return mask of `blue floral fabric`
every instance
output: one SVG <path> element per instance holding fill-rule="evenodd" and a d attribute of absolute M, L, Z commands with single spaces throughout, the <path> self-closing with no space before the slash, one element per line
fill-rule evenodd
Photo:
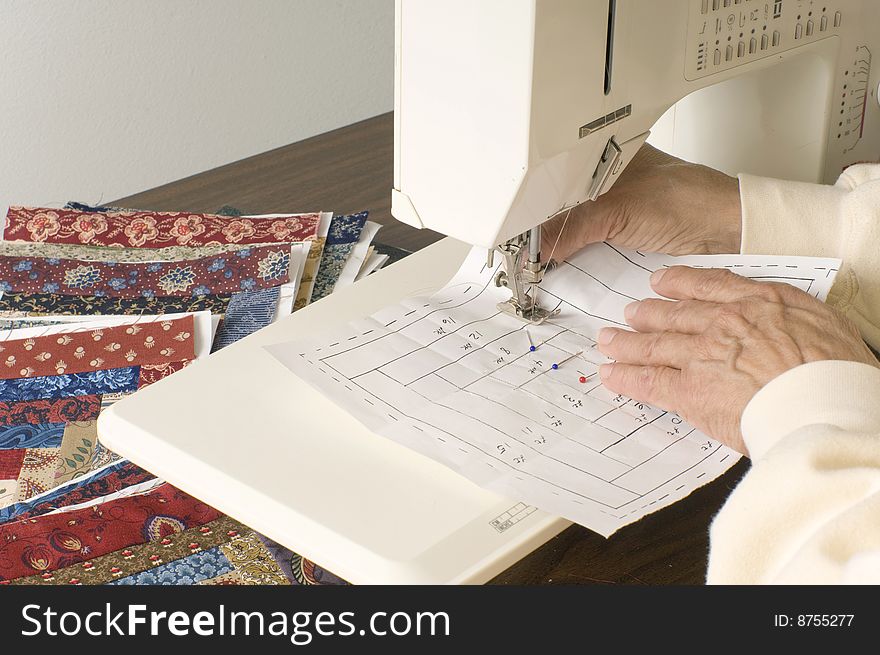
<path fill-rule="evenodd" d="M 189 556 L 181 559 L 157 566 L 151 570 L 145 571 L 108 583 L 112 585 L 190 585 L 231 572 L 234 568 L 218 546 Z"/>
<path fill-rule="evenodd" d="M 369 212 L 365 211 L 357 213 L 343 216 L 334 216 L 331 221 L 326 242 L 328 245 L 344 243 L 353 243 L 358 241 L 362 230 L 368 217 Z"/>
<path fill-rule="evenodd" d="M 113 393 L 132 393 L 137 390 L 139 381 L 139 366 L 52 376 L 0 380 L 0 401 L 19 401 L 56 398 L 81 395 Z"/>
<path fill-rule="evenodd" d="M 11 426 L 0 426 L 0 449 L 19 449 L 53 447 L 60 447 L 66 423 L 45 423 L 43 424 L 31 424 Z"/>
<path fill-rule="evenodd" d="M 223 320 L 218 329 L 214 342 L 212 352 L 219 350 L 269 325 L 273 320 L 277 307 L 280 291 L 279 286 L 268 289 L 234 294 L 230 302 Z"/>
<path fill-rule="evenodd" d="M 311 301 L 316 301 L 331 293 L 360 236 L 368 216 L 368 211 L 345 216 L 335 216 L 331 222 L 325 247 L 323 251 L 312 294 Z"/>
<path fill-rule="evenodd" d="M 276 286 L 289 279 L 290 248 L 284 244 L 242 248 L 226 253 L 176 261 L 129 262 L 107 261 L 86 261 L 70 258 L 0 255 L 0 291 L 7 292 L 128 297 L 180 296 L 196 296 L 214 293 L 235 293 L 239 291 Z"/>

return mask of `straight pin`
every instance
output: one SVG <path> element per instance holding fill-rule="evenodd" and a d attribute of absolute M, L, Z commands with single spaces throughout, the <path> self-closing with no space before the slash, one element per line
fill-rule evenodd
<path fill-rule="evenodd" d="M 573 354 L 557 363 L 552 364 L 551 368 L 554 370 L 558 369 L 560 365 L 565 363 L 581 355 L 584 351 L 580 351 L 574 354 Z"/>
<path fill-rule="evenodd" d="M 531 352 L 535 352 L 536 348 L 536 347 L 533 342 L 530 334 L 528 330 L 526 328 L 525 331 L 530 345 L 529 346 L 529 351 Z"/>

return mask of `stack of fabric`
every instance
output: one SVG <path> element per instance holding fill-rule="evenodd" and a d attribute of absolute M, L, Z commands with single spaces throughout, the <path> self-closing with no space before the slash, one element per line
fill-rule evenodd
<path fill-rule="evenodd" d="M 227 207 L 223 214 L 139 211 L 68 203 L 63 209 L 12 207 L 7 211 L 0 248 L 0 584 L 293 584 L 342 583 L 339 578 L 105 449 L 97 439 L 96 420 L 102 408 L 189 365 L 382 266 L 370 245 L 379 225 L 368 222 L 366 212 L 341 217 L 326 213 L 243 216 Z"/>

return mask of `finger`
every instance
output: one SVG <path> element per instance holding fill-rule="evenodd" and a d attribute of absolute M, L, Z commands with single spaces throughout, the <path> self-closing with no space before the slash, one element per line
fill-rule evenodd
<path fill-rule="evenodd" d="M 657 332 L 670 331 L 685 334 L 700 334 L 709 328 L 716 319 L 720 305 L 703 301 L 691 300 L 671 301 L 652 298 L 631 303 L 624 308 L 626 320 L 631 327 L 640 332 Z"/>
<path fill-rule="evenodd" d="M 669 411 L 677 411 L 681 384 L 681 371 L 671 368 L 660 366 L 638 366 L 627 364 L 616 363 L 599 366 L 599 372 L 603 385 L 610 390 Z"/>
<path fill-rule="evenodd" d="M 597 339 L 597 348 L 604 354 L 621 363 L 649 366 L 666 366 L 680 369 L 688 360 L 693 358 L 695 336 L 669 332 L 638 333 L 614 328 L 603 328 L 599 333 Z"/>
<path fill-rule="evenodd" d="M 749 297 L 759 296 L 778 302 L 784 302 L 796 289 L 788 285 L 756 281 L 736 274 L 726 269 L 700 269 L 683 266 L 675 266 L 665 269 L 660 269 L 651 274 L 651 286 L 659 295 L 678 300 L 692 299 L 718 303 L 734 302 Z"/>

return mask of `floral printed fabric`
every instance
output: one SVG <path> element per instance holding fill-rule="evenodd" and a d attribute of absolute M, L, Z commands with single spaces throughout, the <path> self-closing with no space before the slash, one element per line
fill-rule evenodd
<path fill-rule="evenodd" d="M 50 399 L 72 396 L 101 394 L 114 392 L 119 393 L 131 393 L 137 390 L 139 375 L 138 366 L 90 372 L 7 380 L 0 380 L 0 401 L 28 401 L 45 398 Z"/>
<path fill-rule="evenodd" d="M 220 549 L 237 573 L 238 584 L 261 585 L 287 585 L 289 582 L 280 566 L 265 546 L 256 532 L 250 530 L 234 537 L 229 541 L 221 545 Z"/>
<path fill-rule="evenodd" d="M 194 312 L 208 310 L 218 315 L 225 312 L 231 298 L 232 294 L 214 294 L 194 296 L 189 298 L 163 296 L 132 298 L 121 298 L 90 296 L 69 296 L 54 294 L 32 294 L 4 293 L 0 299 L 0 312 L 13 313 L 23 313 L 31 316 L 44 315 L 128 315 L 180 313 Z"/>
<path fill-rule="evenodd" d="M 370 212 L 364 211 L 358 213 L 342 216 L 334 216 L 330 224 L 326 244 L 330 245 L 346 243 L 354 243 L 358 241 L 361 232 Z"/>
<path fill-rule="evenodd" d="M 318 237 L 311 243 L 304 268 L 300 284 L 294 304 L 294 311 L 308 305 L 311 300 L 313 288 L 318 271 L 326 241 L 326 237 Z"/>
<path fill-rule="evenodd" d="M 321 261 L 311 299 L 312 302 L 320 299 L 331 293 L 355 247 L 356 243 L 326 245 L 323 251 Z"/>
<path fill-rule="evenodd" d="M 89 560 L 96 557 L 149 541 L 157 542 L 194 526 L 201 526 L 220 517 L 220 512 L 165 483 L 143 495 L 131 496 L 88 507 L 55 514 L 46 514 L 32 519 L 10 522 L 0 526 L 0 580 L 10 580 L 27 575 L 35 575 Z"/>
<path fill-rule="evenodd" d="M 176 362 L 169 362 L 158 364 L 146 364 L 140 366 L 138 389 L 145 387 L 167 377 L 191 364 L 193 359 Z"/>
<path fill-rule="evenodd" d="M 265 536 L 259 535 L 260 539 L 291 584 L 298 585 L 345 585 L 347 582 L 313 562 L 290 550 Z"/>
<path fill-rule="evenodd" d="M 107 583 L 141 573 L 170 562 L 180 561 L 195 554 L 212 549 L 234 538 L 245 528 L 231 518 L 222 515 L 212 521 L 177 532 L 170 532 L 158 541 L 144 541 L 89 560 L 85 563 L 54 569 L 41 575 L 28 574 L 13 580 L 13 584 L 37 585 L 42 584 L 81 584 L 90 585 Z"/>
<path fill-rule="evenodd" d="M 342 270 L 360 236 L 368 216 L 368 212 L 361 212 L 355 214 L 343 216 L 335 216 L 331 221 L 325 246 L 322 253 L 319 267 L 316 274 L 314 288 L 312 292 L 311 300 L 315 301 L 331 293 Z"/>
<path fill-rule="evenodd" d="M 84 422 L 75 422 L 65 425 L 61 443 L 56 454 L 56 466 L 53 477 L 53 487 L 60 485 L 80 476 L 87 474 L 91 469 L 97 443 L 97 421 L 86 421 Z"/>
<path fill-rule="evenodd" d="M 0 257 L 0 288 L 3 292 L 54 293 L 65 295 L 106 295 L 120 297 L 143 297 L 227 293 L 276 286 L 289 281 L 290 246 L 282 245 L 239 249 L 229 254 L 172 262 L 130 263 L 104 262 L 86 262 L 72 259 Z"/>
<path fill-rule="evenodd" d="M 216 246 L 193 247 L 185 246 L 170 246 L 159 248 L 124 248 L 67 244 L 58 244 L 35 242 L 0 242 L 0 255 L 9 257 L 73 259 L 82 261 L 132 263 L 187 260 L 232 253 L 242 249 L 253 248 L 253 245 L 224 244 Z M 265 243 L 260 246 L 290 246 L 299 241 L 279 243 Z"/>
<path fill-rule="evenodd" d="M 59 333 L 40 337 L 0 341 L 0 379 L 25 378 L 119 368 L 135 365 L 156 364 L 195 359 L 195 328 L 193 316 L 187 316 L 180 319 L 135 323 L 83 331 Z"/>
<path fill-rule="evenodd" d="M 232 298 L 222 322 L 219 327 L 213 345 L 212 352 L 223 348 L 245 337 L 270 324 L 274 318 L 279 296 L 279 287 L 269 289 L 235 294 Z"/>
<path fill-rule="evenodd" d="M 208 246 L 224 244 L 255 244 L 302 241 L 315 237 L 320 217 L 318 213 L 266 218 L 236 217 L 178 212 L 113 211 L 101 212 L 86 212 L 64 209 L 9 207 L 3 236 L 4 240 L 97 245 L 119 247 Z"/>
<path fill-rule="evenodd" d="M 82 395 L 64 398 L 45 398 L 16 402 L 0 402 L 0 426 L 20 426 L 29 424 L 36 425 L 50 423 L 63 424 L 67 422 L 91 420 L 97 418 L 101 408 L 101 397 L 97 395 Z"/>
<path fill-rule="evenodd" d="M 44 375 L 36 368 L 29 378 L 0 383 L 0 432 L 9 448 L 4 465 L 12 475 L 12 493 L 18 501 L 10 506 L 0 490 L 0 581 L 22 584 L 302 584 L 342 582 L 337 577 L 192 498 L 200 513 L 198 518 L 175 505 L 174 496 L 188 497 L 130 462 L 120 459 L 98 443 L 95 420 L 103 400 L 106 404 L 181 369 L 192 360 L 173 361 L 180 351 L 146 364 L 141 352 L 125 366 L 106 365 L 105 373 L 114 376 L 124 369 L 125 384 L 107 384 L 94 378 L 94 370 L 73 373 L 68 360 L 64 375 Z M 315 214 L 311 234 L 284 234 L 295 227 L 289 219 L 236 217 L 211 224 L 189 220 L 194 214 L 163 214 L 122 210 L 79 212 L 75 221 L 57 211 L 58 232 L 50 215 L 25 217 L 14 207 L 7 223 L 7 238 L 19 240 L 0 245 L 0 280 L 6 279 L 3 269 L 32 291 L 47 260 L 72 260 L 73 267 L 98 268 L 103 283 L 110 271 L 101 267 L 113 263 L 116 287 L 122 286 L 126 271 L 137 267 L 139 285 L 146 265 L 173 262 L 168 268 L 198 260 L 230 258 L 237 252 L 272 246 L 290 255 L 290 244 L 308 239 L 312 281 L 319 268 L 324 241 L 317 233 L 320 215 Z M 85 287 L 93 278 L 85 277 L 74 295 L 65 290 L 28 293 L 8 291 L 0 299 L 1 325 L 7 328 L 30 326 L 35 319 L 26 315 L 157 314 L 205 310 L 225 315 L 214 346 L 226 345 L 270 323 L 279 311 L 279 285 L 291 278 L 287 270 L 276 284 L 208 293 L 194 289 L 187 276 L 169 282 L 189 287 L 169 292 L 154 287 L 152 298 L 125 294 L 124 288 Z M 5 358 L 14 354 L 17 360 L 38 349 L 53 354 L 48 342 L 35 340 L 28 351 L 20 338 L 16 352 L 0 351 L 0 376 Z M 350 239 L 341 216 L 331 236 L 325 214 L 322 231 L 340 246 Z M 277 260 L 256 268 L 257 274 L 279 268 Z M 19 383 L 41 381 L 39 395 Z M 92 361 L 99 353 L 85 352 L 76 362 Z M 308 278 L 297 296 L 312 289 Z M 65 283 L 63 274 L 53 282 Z"/>
<path fill-rule="evenodd" d="M 152 569 L 108 583 L 115 585 L 189 585 L 233 571 L 233 567 L 221 550 L 219 546 L 211 549 L 198 552 L 184 558 L 159 565 Z"/>
<path fill-rule="evenodd" d="M 16 501 L 22 501 L 47 491 L 54 486 L 54 475 L 56 464 L 57 448 L 29 448 L 24 451 L 25 455 L 18 476 Z"/>

